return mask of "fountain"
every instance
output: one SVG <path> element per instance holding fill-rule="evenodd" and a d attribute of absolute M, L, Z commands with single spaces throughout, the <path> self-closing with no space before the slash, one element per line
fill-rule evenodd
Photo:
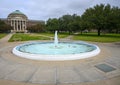
<path fill-rule="evenodd" d="M 57 31 L 55 31 L 54 42 L 55 46 L 59 45 L 58 44 L 58 40 Z"/>
<path fill-rule="evenodd" d="M 32 42 L 19 45 L 13 48 L 12 53 L 13 51 L 13 54 L 17 55 L 17 56 L 29 59 L 36 60 L 40 60 L 53 61 L 57 61 L 72 60 L 82 59 L 95 56 L 98 54 L 99 54 L 100 50 L 98 46 L 84 42 L 80 41 L 81 42 L 76 41 L 78 42 L 59 42 L 58 39 L 57 35 L 57 31 L 55 31 L 54 42 L 55 43 L 51 42 Z"/>

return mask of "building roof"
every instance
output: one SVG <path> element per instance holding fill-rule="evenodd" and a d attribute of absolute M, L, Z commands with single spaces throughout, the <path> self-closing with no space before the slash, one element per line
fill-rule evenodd
<path fill-rule="evenodd" d="M 21 11 L 17 10 L 16 10 L 11 13 L 12 14 L 23 14 Z"/>
<path fill-rule="evenodd" d="M 20 11 L 18 10 L 17 10 L 13 11 L 13 12 L 9 14 L 7 18 L 10 18 L 8 19 L 13 18 L 18 18 L 18 17 L 23 19 L 27 19 L 27 16 Z"/>

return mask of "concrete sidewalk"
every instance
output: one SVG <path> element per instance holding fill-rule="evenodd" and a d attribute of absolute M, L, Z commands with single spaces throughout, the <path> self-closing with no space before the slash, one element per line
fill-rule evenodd
<path fill-rule="evenodd" d="M 7 42 L 12 35 L 13 34 L 10 34 L 0 40 L 1 44 L 0 45 L 0 85 L 120 85 L 120 56 L 119 58 L 120 52 L 120 46 L 113 43 L 108 44 L 106 43 L 95 43 L 101 48 L 101 52 L 98 56 L 90 58 L 78 60 L 71 61 L 51 62 L 53 61 L 37 61 L 21 58 L 12 54 L 11 51 L 15 46 L 24 42 L 13 42 L 11 43 Z M 104 64 L 109 66 L 115 68 L 115 69 L 109 72 L 105 72 L 95 67 L 97 65 L 102 65 L 100 64 Z M 110 69 L 109 67 L 108 70 Z"/>
<path fill-rule="evenodd" d="M 3 42 L 8 42 L 8 41 L 11 37 L 13 34 L 11 33 L 1 39 L 0 40 L 1 44 Z"/>

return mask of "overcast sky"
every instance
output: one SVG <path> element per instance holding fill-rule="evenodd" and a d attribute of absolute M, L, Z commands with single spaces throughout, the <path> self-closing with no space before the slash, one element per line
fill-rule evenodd
<path fill-rule="evenodd" d="M 27 15 L 29 19 L 40 20 L 47 20 L 49 18 L 56 18 L 60 17 L 65 14 L 75 14 L 82 15 L 85 10 L 86 9 L 90 7 L 93 7 L 94 5 L 103 3 L 104 4 L 109 4 L 113 6 L 117 6 L 120 7 L 120 0 L 0 0 L 0 18 L 7 18 L 8 14 L 16 10 L 20 10 L 22 12 L 26 15 Z"/>

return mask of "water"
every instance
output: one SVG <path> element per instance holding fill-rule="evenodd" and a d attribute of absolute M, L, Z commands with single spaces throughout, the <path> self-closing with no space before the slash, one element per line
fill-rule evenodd
<path fill-rule="evenodd" d="M 96 50 L 96 48 L 90 45 L 85 44 L 81 43 L 64 43 L 66 42 L 62 43 L 59 43 L 56 48 L 55 44 L 54 46 L 54 43 L 49 43 L 51 42 L 47 43 L 49 42 L 44 43 L 46 42 L 42 43 L 37 43 L 27 44 L 17 48 L 19 51 L 27 53 L 36 54 L 52 55 L 58 55 L 73 54 L 77 54 L 93 51 L 95 48 Z"/>
<path fill-rule="evenodd" d="M 57 46 L 58 46 L 58 40 L 57 31 L 55 31 L 54 41 L 54 45 Z"/>

